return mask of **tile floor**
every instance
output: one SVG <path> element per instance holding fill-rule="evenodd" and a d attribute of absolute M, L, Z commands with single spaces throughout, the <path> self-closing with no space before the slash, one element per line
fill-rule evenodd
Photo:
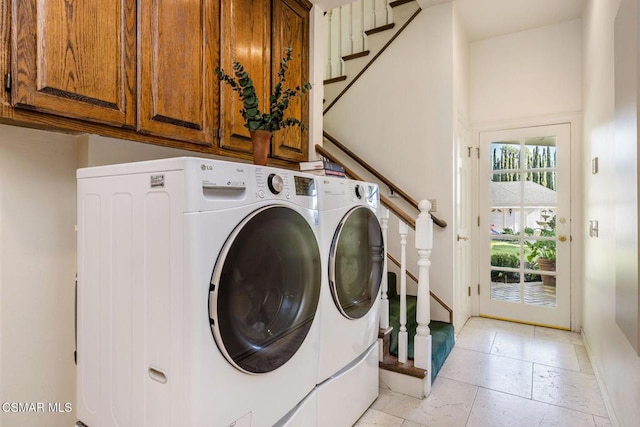
<path fill-rule="evenodd" d="M 378 398 L 356 424 L 357 427 L 378 426 L 416 427 L 423 426 L 522 426 L 603 427 L 611 424 L 580 335 L 576 333 L 476 317 L 471 317 L 458 334 L 455 347 L 440 372 L 432 387 L 432 393 L 428 398 L 421 400 L 381 388 Z"/>

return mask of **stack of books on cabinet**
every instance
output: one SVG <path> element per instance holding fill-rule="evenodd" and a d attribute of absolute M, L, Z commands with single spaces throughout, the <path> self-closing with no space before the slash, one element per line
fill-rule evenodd
<path fill-rule="evenodd" d="M 322 176 L 345 177 L 345 171 L 343 166 L 339 164 L 330 161 L 326 159 L 321 159 L 312 161 L 300 162 L 300 170 L 304 172 L 311 173 Z"/>

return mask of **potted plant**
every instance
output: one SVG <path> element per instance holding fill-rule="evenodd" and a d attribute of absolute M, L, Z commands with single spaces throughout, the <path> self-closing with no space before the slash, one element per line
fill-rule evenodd
<path fill-rule="evenodd" d="M 527 257 L 527 261 L 531 264 L 534 269 L 536 265 L 542 271 L 556 271 L 556 240 L 536 240 L 534 241 L 524 241 L 529 251 Z M 556 233 L 556 219 L 555 215 L 548 221 L 544 221 L 540 230 L 540 237 L 555 237 Z M 556 286 L 556 276 L 541 274 L 543 285 Z M 534 230 L 528 229 L 526 234 L 532 235 Z"/>
<path fill-rule="evenodd" d="M 288 64 L 292 59 L 292 48 L 286 47 L 284 56 L 280 62 L 277 82 L 269 99 L 269 112 L 261 112 L 259 108 L 259 100 L 254 87 L 253 81 L 242 65 L 238 62 L 233 62 L 233 77 L 218 67 L 215 71 L 219 79 L 230 85 L 233 91 L 237 93 L 244 107 L 240 111 L 244 121 L 244 125 L 249 131 L 252 139 L 254 160 L 254 164 L 266 165 L 268 152 L 272 133 L 288 126 L 299 126 L 304 129 L 304 124 L 299 119 L 291 117 L 285 117 L 285 112 L 289 106 L 290 100 L 295 97 L 308 92 L 312 86 L 308 82 L 294 88 L 284 88 Z"/>

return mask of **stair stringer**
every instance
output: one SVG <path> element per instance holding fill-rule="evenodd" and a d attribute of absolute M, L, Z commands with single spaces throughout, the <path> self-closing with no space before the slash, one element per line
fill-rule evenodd
<path fill-rule="evenodd" d="M 423 399 L 429 396 L 431 392 L 431 381 L 429 372 L 423 378 L 419 378 L 401 373 L 379 368 L 379 387 L 383 389 L 388 389 L 403 394 L 418 398 L 419 399 Z"/>

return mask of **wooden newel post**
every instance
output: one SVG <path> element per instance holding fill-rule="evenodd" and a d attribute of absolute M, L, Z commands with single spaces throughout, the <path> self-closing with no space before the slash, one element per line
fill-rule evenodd
<path fill-rule="evenodd" d="M 429 280 L 430 256 L 433 243 L 433 222 L 429 213 L 432 204 L 426 200 L 422 200 L 419 204 L 420 213 L 416 221 L 415 244 L 418 254 L 418 267 L 419 271 L 418 280 L 418 292 L 416 318 L 417 324 L 416 334 L 414 344 L 414 366 L 420 368 L 427 370 L 427 375 L 431 376 L 431 338 L 429 326 L 430 320 L 430 287 Z"/>
<path fill-rule="evenodd" d="M 389 210 L 386 208 L 381 208 L 379 217 L 381 226 L 384 248 L 383 259 L 383 265 L 381 285 L 380 321 L 380 328 L 384 330 L 389 329 L 389 311 L 388 288 L 388 268 L 387 245 Z"/>

